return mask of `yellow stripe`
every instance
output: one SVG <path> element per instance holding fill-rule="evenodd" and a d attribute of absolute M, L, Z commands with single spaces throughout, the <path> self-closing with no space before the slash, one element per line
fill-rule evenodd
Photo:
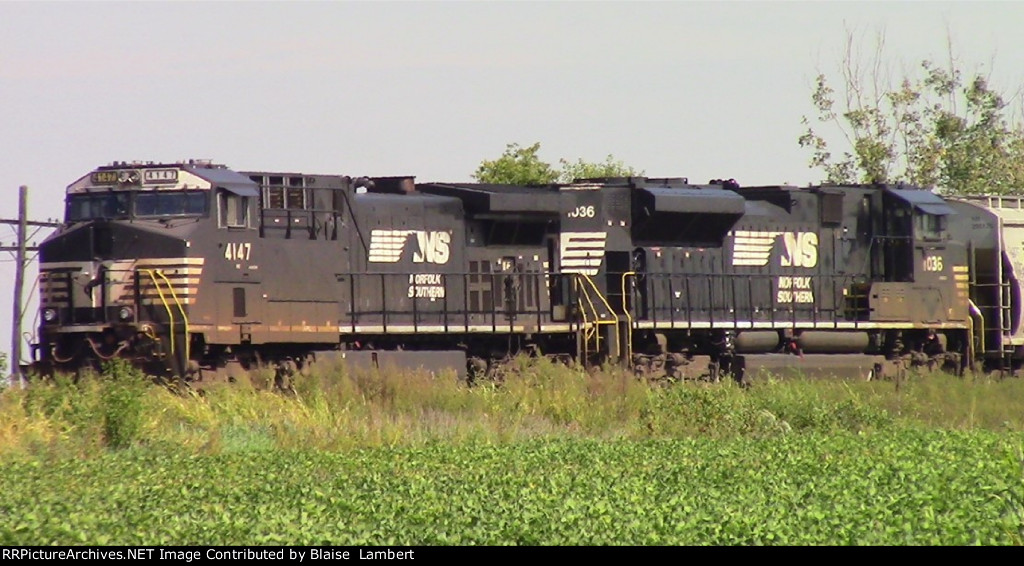
<path fill-rule="evenodd" d="M 264 330 L 271 332 L 299 332 L 306 333 L 329 332 L 338 332 L 338 325 L 332 325 L 320 326 L 314 325 L 267 325 Z M 254 325 L 258 327 L 262 325 Z"/>
<path fill-rule="evenodd" d="M 154 299 L 143 299 L 139 302 L 144 305 L 163 304 L 158 297 Z M 195 303 L 195 298 L 189 297 L 178 297 L 181 303 L 189 305 Z M 129 300 L 124 302 L 130 302 Z"/>
<path fill-rule="evenodd" d="M 182 257 L 180 258 L 143 258 L 131 260 L 121 260 L 113 262 L 113 265 L 122 266 L 130 266 L 134 265 L 140 268 L 152 268 L 171 265 L 204 265 L 205 259 L 201 257 Z"/>

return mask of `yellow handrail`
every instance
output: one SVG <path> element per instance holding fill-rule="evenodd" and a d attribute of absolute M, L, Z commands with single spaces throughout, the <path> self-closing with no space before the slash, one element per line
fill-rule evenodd
<path fill-rule="evenodd" d="M 166 310 L 169 318 L 170 331 L 169 334 L 169 344 L 171 354 L 173 354 L 175 350 L 174 345 L 174 321 L 173 314 L 168 303 L 167 302 L 152 269 L 141 269 L 139 270 L 149 275 L 152 281 L 160 299 Z"/>
<path fill-rule="evenodd" d="M 600 334 L 597 329 L 601 322 L 596 307 L 586 290 L 580 283 L 579 278 L 574 278 L 573 282 L 579 296 L 586 300 L 586 304 L 581 304 L 580 311 L 583 319 L 582 323 L 583 333 L 583 359 L 587 359 L 589 354 L 589 342 L 592 336 L 595 342 L 595 347 L 599 352 L 601 339 Z M 587 304 L 593 314 L 593 328 L 591 328 L 591 324 L 587 317 Z"/>
<path fill-rule="evenodd" d="M 606 299 L 589 276 L 585 274 L 579 274 L 583 276 L 584 280 L 590 284 L 596 294 L 601 300 L 601 301 L 612 316 L 615 316 L 614 313 Z"/>
<path fill-rule="evenodd" d="M 594 292 L 603 304 L 607 311 L 614 319 L 606 321 L 598 320 L 599 316 L 596 309 L 594 309 L 595 317 L 595 330 L 602 324 L 610 324 L 614 325 L 616 342 L 615 357 L 620 359 L 621 355 L 621 350 L 619 342 L 618 325 L 617 327 L 618 318 L 614 311 L 610 306 L 606 299 L 589 276 L 580 272 L 578 275 L 591 286 Z M 593 309 L 593 303 L 586 291 L 583 292 Z M 599 346 L 600 338 L 600 334 L 598 330 L 598 338 L 597 342 Z"/>
<path fill-rule="evenodd" d="M 627 361 L 631 362 L 633 353 L 631 340 L 632 336 L 633 321 L 627 304 L 626 283 L 628 277 L 637 275 L 636 272 L 629 271 L 622 274 L 622 309 L 627 319 L 627 335 L 626 339 L 627 355 Z"/>
<path fill-rule="evenodd" d="M 177 297 L 173 286 L 162 270 L 156 270 L 156 273 L 165 281 L 177 307 L 182 317 L 184 329 L 185 347 L 185 361 L 187 365 L 190 356 L 189 324 L 187 316 L 182 306 L 181 302 Z"/>
<path fill-rule="evenodd" d="M 582 317 L 582 331 L 583 335 L 581 344 L 583 353 L 581 358 L 581 362 L 585 362 L 588 357 L 588 351 L 589 335 L 588 337 L 589 324 L 587 320 L 587 311 L 581 300 L 579 310 Z M 580 297 L 582 288 L 578 278 L 573 278 L 574 290 L 578 298 Z M 589 299 L 584 291 L 582 295 L 589 303 Z"/>

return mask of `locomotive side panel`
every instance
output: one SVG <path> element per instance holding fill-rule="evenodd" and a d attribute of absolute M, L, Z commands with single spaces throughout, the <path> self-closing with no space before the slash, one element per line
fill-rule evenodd
<path fill-rule="evenodd" d="M 632 209 L 633 271 L 637 274 L 631 281 L 633 314 L 639 328 L 707 328 L 712 320 L 727 321 L 734 320 L 737 298 L 732 282 L 722 278 L 724 239 L 744 210 L 743 199 L 734 193 L 715 187 L 690 185 L 686 179 L 655 179 L 636 184 L 632 193 Z"/>
<path fill-rule="evenodd" d="M 448 307 L 465 294 L 465 226 L 461 204 L 454 199 L 429 195 L 403 195 L 361 194 L 353 200 L 356 220 L 368 242 L 366 252 L 357 246 L 350 250 L 350 271 L 339 274 L 339 283 L 349 291 L 343 295 L 349 299 L 343 308 L 341 328 L 349 333 L 372 332 L 387 333 L 443 332 Z"/>
<path fill-rule="evenodd" d="M 951 239 L 948 227 L 956 212 L 940 198 L 929 191 L 896 187 L 885 187 L 881 196 L 882 207 L 879 216 L 883 221 L 874 234 L 872 256 L 874 283 L 869 292 L 871 319 L 897 328 L 901 322 L 909 328 L 962 329 L 968 325 L 966 285 L 962 278 L 967 269 L 966 249 L 963 243 Z"/>
<path fill-rule="evenodd" d="M 257 316 L 245 313 L 255 324 L 249 327 L 251 343 L 338 344 L 338 315 L 341 298 L 335 274 L 347 270 L 348 258 L 344 248 L 345 241 L 339 230 L 348 211 L 344 196 L 350 187 L 346 177 L 273 172 L 244 173 L 260 185 L 258 236 L 258 257 L 241 258 L 229 248 L 223 250 L 228 264 L 251 264 L 243 275 L 246 281 L 260 284 L 252 288 L 252 301 L 235 286 L 231 288 L 233 312 L 252 303 L 258 306 Z"/>

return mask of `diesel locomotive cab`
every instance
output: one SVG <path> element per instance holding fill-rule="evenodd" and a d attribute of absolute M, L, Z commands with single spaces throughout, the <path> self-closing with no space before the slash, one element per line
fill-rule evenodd
<path fill-rule="evenodd" d="M 64 224 L 40 245 L 40 328 L 32 357 L 44 369 L 72 369 L 97 366 L 100 362 L 117 357 L 149 362 L 148 371 L 185 375 L 189 357 L 189 318 L 197 293 L 204 259 L 189 252 L 214 209 L 230 215 L 229 201 L 240 207 L 236 193 L 255 192 L 255 184 L 240 175 L 207 163 L 190 162 L 186 164 L 117 163 L 94 170 L 67 187 Z M 234 197 L 217 199 L 220 192 Z"/>

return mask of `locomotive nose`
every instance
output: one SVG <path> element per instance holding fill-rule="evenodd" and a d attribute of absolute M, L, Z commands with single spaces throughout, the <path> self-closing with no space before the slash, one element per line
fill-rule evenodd
<path fill-rule="evenodd" d="M 131 316 L 122 316 L 121 312 L 125 307 L 135 309 L 139 269 L 149 263 L 168 263 L 158 258 L 183 258 L 187 245 L 185 239 L 126 222 L 102 220 L 76 225 L 51 237 L 40 245 L 40 299 L 44 325 L 122 323 L 131 321 Z"/>
<path fill-rule="evenodd" d="M 75 226 L 51 237 L 40 245 L 40 263 L 53 263 L 114 260 L 123 260 L 144 257 L 180 257 L 184 255 L 187 247 L 186 240 L 150 227 L 123 221 L 105 220 L 97 220 Z"/>

